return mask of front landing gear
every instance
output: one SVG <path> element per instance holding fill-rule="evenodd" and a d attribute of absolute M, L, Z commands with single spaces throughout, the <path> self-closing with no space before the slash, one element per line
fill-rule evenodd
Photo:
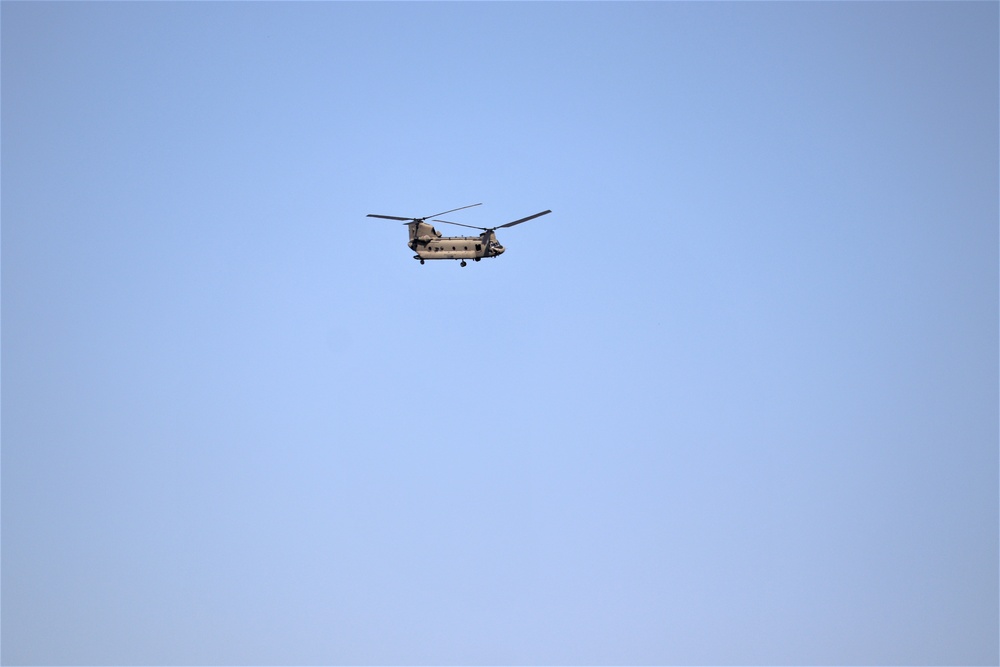
<path fill-rule="evenodd" d="M 463 260 L 460 262 L 460 266 L 462 267 L 465 267 L 467 264 L 465 260 Z"/>

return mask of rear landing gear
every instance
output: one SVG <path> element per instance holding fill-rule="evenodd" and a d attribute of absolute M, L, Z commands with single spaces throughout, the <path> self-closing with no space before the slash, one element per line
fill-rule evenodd
<path fill-rule="evenodd" d="M 460 266 L 462 267 L 465 267 L 467 264 L 465 260 L 463 260 L 460 262 Z"/>

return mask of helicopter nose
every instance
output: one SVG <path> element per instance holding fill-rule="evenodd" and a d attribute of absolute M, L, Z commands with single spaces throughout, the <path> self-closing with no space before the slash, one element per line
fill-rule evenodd
<path fill-rule="evenodd" d="M 502 254 L 505 250 L 505 248 L 501 245 L 497 244 L 494 248 L 494 252 L 498 255 Z"/>

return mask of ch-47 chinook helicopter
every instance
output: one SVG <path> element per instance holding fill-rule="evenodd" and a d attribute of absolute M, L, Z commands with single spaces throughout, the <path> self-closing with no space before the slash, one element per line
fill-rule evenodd
<path fill-rule="evenodd" d="M 474 204 L 419 218 L 412 218 L 371 214 L 366 217 L 403 221 L 409 228 L 409 247 L 417 253 L 413 256 L 423 264 L 428 260 L 461 259 L 460 266 L 465 267 L 467 258 L 477 262 L 486 257 L 496 257 L 502 254 L 505 249 L 498 241 L 494 233 L 496 229 L 511 227 L 552 212 L 548 210 L 492 228 L 486 228 L 435 219 L 432 221 L 483 230 L 479 236 L 454 237 L 445 237 L 425 220 L 482 204 Z"/>

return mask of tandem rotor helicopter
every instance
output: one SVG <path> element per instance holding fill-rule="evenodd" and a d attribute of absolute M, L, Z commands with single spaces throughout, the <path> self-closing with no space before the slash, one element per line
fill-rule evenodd
<path fill-rule="evenodd" d="M 497 257 L 503 253 L 505 249 L 497 240 L 494 230 L 514 226 L 550 213 L 548 210 L 492 228 L 487 228 L 434 219 L 439 216 L 480 205 L 474 204 L 419 218 L 415 218 L 370 214 L 366 217 L 403 221 L 409 228 L 409 247 L 417 253 L 413 256 L 423 264 L 428 260 L 461 259 L 460 266 L 465 267 L 469 258 L 478 263 L 483 257 Z M 427 221 L 430 217 L 436 222 L 482 230 L 480 236 L 445 237 Z"/>

